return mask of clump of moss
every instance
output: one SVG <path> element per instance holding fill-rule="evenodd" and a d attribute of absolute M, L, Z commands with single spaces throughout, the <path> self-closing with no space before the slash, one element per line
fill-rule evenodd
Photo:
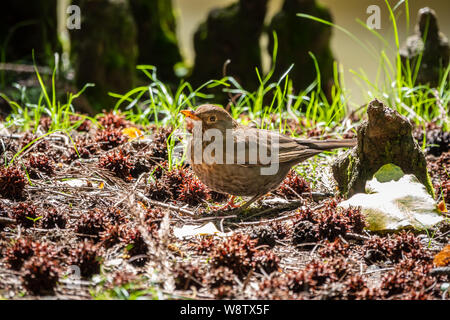
<path fill-rule="evenodd" d="M 122 144 L 126 142 L 126 138 L 119 129 L 111 129 L 107 128 L 107 129 L 97 131 L 96 135 L 95 140 L 99 145 L 102 150 L 110 150 L 117 147 Z"/>
<path fill-rule="evenodd" d="M 17 167 L 0 167 L 0 196 L 5 198 L 12 199 L 21 199 L 23 198 L 26 185 L 26 181 L 24 173 Z"/>
<path fill-rule="evenodd" d="M 22 278 L 22 283 L 25 288 L 30 292 L 35 295 L 42 294 L 46 294 L 53 293 L 57 283 L 59 276 L 60 269 L 57 262 L 53 259 L 49 259 L 48 257 L 40 255 L 36 255 L 24 264 L 23 268 L 24 270 Z"/>
<path fill-rule="evenodd" d="M 45 211 L 41 220 L 42 226 L 45 229 L 51 229 L 57 227 L 61 229 L 65 229 L 67 224 L 67 217 L 66 215 L 55 208 L 50 208 Z"/>
<path fill-rule="evenodd" d="M 337 238 L 345 236 L 347 232 L 361 233 L 366 224 L 364 217 L 361 213 L 359 208 L 353 208 L 343 209 L 337 208 L 337 202 L 334 198 L 333 200 L 326 202 L 324 207 L 315 213 L 310 209 L 302 209 L 294 220 L 293 229 L 293 237 L 295 243 L 314 242 L 320 240 L 326 240 L 333 241 Z"/>
<path fill-rule="evenodd" d="M 116 175 L 116 176 L 125 180 L 132 180 L 131 174 L 131 170 L 133 166 L 129 159 L 129 157 L 124 154 L 122 150 L 116 151 L 110 152 L 101 157 L 99 161 L 99 167 L 104 168 L 110 171 Z"/>
<path fill-rule="evenodd" d="M 278 188 L 274 193 L 281 196 L 285 197 L 287 199 L 296 199 L 301 197 L 302 193 L 310 193 L 311 189 L 310 184 L 306 180 L 293 170 L 291 170 L 283 181 Z"/>
<path fill-rule="evenodd" d="M 40 155 L 36 156 L 34 155 L 30 156 L 29 161 L 28 159 L 27 169 L 28 173 L 31 178 L 37 178 L 39 177 L 38 172 L 41 172 L 46 174 L 49 176 L 53 175 L 55 169 L 53 164 L 51 160 L 45 155 Z"/>
<path fill-rule="evenodd" d="M 264 250 L 256 248 L 256 240 L 252 240 L 249 235 L 235 234 L 230 237 L 218 242 L 213 246 L 209 256 L 212 266 L 216 268 L 222 266 L 227 267 L 231 270 L 238 276 L 242 278 L 246 276 L 252 268 L 263 268 L 268 274 L 278 269 L 279 259 L 271 250 Z"/>
<path fill-rule="evenodd" d="M 91 241 L 85 239 L 85 240 L 79 243 L 75 248 L 70 251 L 69 256 L 69 264 L 76 266 L 80 268 L 81 276 L 85 277 L 89 277 L 100 272 L 100 268 L 103 257 L 103 250 L 97 245 L 96 245 Z"/>
<path fill-rule="evenodd" d="M 26 228 L 32 227 L 36 225 L 39 221 L 41 216 L 39 212 L 38 211 L 37 207 L 30 203 L 26 202 L 22 202 L 17 205 L 13 208 L 11 216 L 22 226 Z"/>

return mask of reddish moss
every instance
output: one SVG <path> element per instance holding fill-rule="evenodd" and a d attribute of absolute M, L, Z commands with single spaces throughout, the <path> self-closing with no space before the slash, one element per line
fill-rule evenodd
<path fill-rule="evenodd" d="M 282 196 L 288 199 L 297 199 L 301 197 L 302 193 L 311 193 L 311 188 L 309 182 L 308 182 L 296 172 L 292 169 L 278 188 L 274 193 L 278 195 Z"/>
<path fill-rule="evenodd" d="M 40 223 L 39 219 L 37 218 L 41 217 L 41 216 L 36 207 L 30 203 L 25 202 L 21 202 L 23 203 L 20 203 L 14 207 L 11 214 L 12 218 L 16 219 L 17 223 L 26 228 L 35 226 Z"/>
<path fill-rule="evenodd" d="M 209 194 L 206 186 L 196 177 L 192 175 L 188 175 L 180 187 L 179 192 L 178 190 L 179 196 L 179 200 L 193 206 L 197 205 L 206 201 L 210 199 L 210 195 Z"/>
<path fill-rule="evenodd" d="M 152 158 L 157 160 L 160 161 L 167 160 L 168 158 L 167 140 L 172 132 L 172 128 L 167 128 L 161 127 L 156 130 L 152 137 L 152 142 L 150 148 L 149 154 Z"/>
<path fill-rule="evenodd" d="M 84 235 L 91 235 L 98 236 L 100 232 L 105 231 L 107 227 L 110 223 L 110 221 L 104 210 L 98 209 L 93 209 L 81 215 L 77 222 L 75 226 L 75 232 L 81 234 L 81 237 L 84 237 Z"/>
<path fill-rule="evenodd" d="M 429 259 L 430 255 L 424 252 L 419 239 L 412 234 L 404 231 L 396 235 L 384 237 L 373 236 L 365 242 L 362 248 L 366 262 L 371 263 L 389 260 L 393 262 L 398 262 L 405 256 L 413 257 L 417 259 Z"/>
<path fill-rule="evenodd" d="M 102 150 L 110 150 L 117 147 L 122 144 L 126 142 L 126 138 L 119 129 L 105 129 L 103 130 L 99 130 L 96 135 L 95 140 L 99 145 Z"/>
<path fill-rule="evenodd" d="M 45 229 L 51 229 L 57 227 L 64 230 L 67 224 L 67 218 L 65 214 L 59 211 L 55 208 L 48 208 L 43 215 L 43 217 L 41 221 L 42 223 L 42 227 Z"/>
<path fill-rule="evenodd" d="M 264 226 L 262 227 L 251 230 L 253 231 L 250 234 L 251 239 L 256 240 L 256 246 L 260 246 L 263 245 L 271 247 L 274 247 L 276 243 L 277 237 L 277 236 L 274 230 L 269 226 Z"/>
<path fill-rule="evenodd" d="M 222 266 L 227 267 L 240 277 L 243 278 L 254 268 L 258 269 L 263 268 L 268 274 L 278 268 L 279 258 L 270 250 L 259 250 L 256 246 L 256 240 L 252 240 L 249 235 L 235 234 L 217 243 L 216 243 L 211 250 L 210 257 L 211 264 L 216 268 Z"/>
<path fill-rule="evenodd" d="M 314 213 L 310 208 L 300 210 L 294 221 L 294 243 L 314 242 L 318 240 L 326 240 L 333 241 L 337 238 L 349 232 L 360 233 L 366 225 L 364 217 L 358 208 L 351 208 L 345 209 L 337 208 L 338 203 L 335 198 L 325 203 L 325 207 Z"/>
<path fill-rule="evenodd" d="M 220 267 L 215 269 L 214 269 L 208 274 L 206 278 L 206 282 L 212 290 L 212 292 L 216 299 L 232 298 L 235 294 L 233 287 L 236 283 L 235 276 L 232 270 L 226 267 Z"/>
<path fill-rule="evenodd" d="M 20 270 L 24 262 L 32 256 L 34 255 L 34 243 L 31 239 L 27 238 L 20 238 L 12 244 L 13 245 L 5 249 L 4 255 L 6 263 L 8 264 L 11 269 L 16 270 Z"/>
<path fill-rule="evenodd" d="M 81 276 L 85 277 L 89 277 L 100 272 L 101 263 L 103 259 L 103 250 L 97 245 L 95 245 L 92 241 L 85 240 L 77 244 L 77 246 L 70 251 L 69 256 L 69 264 L 76 266 L 80 268 Z"/>
<path fill-rule="evenodd" d="M 292 240 L 294 245 L 309 243 L 314 243 L 319 240 L 317 228 L 317 225 L 307 220 L 296 220 L 293 225 L 293 235 Z M 303 246 L 307 249 L 308 247 Z"/>
<path fill-rule="evenodd" d="M 20 148 L 21 149 L 25 148 L 29 144 L 28 148 L 32 147 L 34 151 L 36 151 L 44 153 L 48 153 L 50 146 L 49 142 L 44 138 L 37 139 L 40 137 L 30 132 L 26 132 L 22 137 L 19 142 Z M 29 143 L 34 142 L 31 144 Z"/>
<path fill-rule="evenodd" d="M 323 257 L 327 257 L 325 258 L 332 257 L 341 256 L 346 257 L 348 256 L 350 252 L 350 248 L 349 244 L 345 243 L 339 238 L 337 238 L 332 242 L 326 241 L 325 243 L 325 247 L 321 247 L 318 251 L 318 253 Z"/>
<path fill-rule="evenodd" d="M 32 155 L 30 157 L 28 161 L 27 170 L 30 177 L 35 179 L 39 177 L 37 171 L 44 173 L 50 176 L 54 174 L 54 170 L 55 170 L 54 166 L 52 162 L 47 156 L 43 155 L 36 156 Z"/>
<path fill-rule="evenodd" d="M 77 136 L 74 142 L 76 147 L 76 151 L 72 145 L 69 152 L 69 156 L 64 159 L 65 161 L 69 163 L 76 160 L 80 158 L 83 159 L 88 159 L 92 156 L 98 153 L 98 143 L 93 140 L 87 136 Z"/>
<path fill-rule="evenodd" d="M 12 199 L 21 199 L 23 198 L 26 185 L 26 181 L 24 173 L 19 168 L 15 167 L 0 167 L 0 196 L 5 198 Z"/>
<path fill-rule="evenodd" d="M 193 242 L 195 243 L 191 243 L 192 248 L 193 247 L 197 254 L 202 254 L 211 252 L 214 246 L 216 245 L 217 241 L 212 237 L 208 237 L 203 237 L 198 241 Z"/>
<path fill-rule="evenodd" d="M 114 111 L 109 112 L 103 111 L 104 114 L 100 117 L 98 119 L 99 124 L 105 128 L 120 129 L 124 128 L 128 126 L 128 123 L 124 116 L 119 113 L 115 113 Z"/>
<path fill-rule="evenodd" d="M 76 126 L 76 131 L 81 132 L 87 132 L 91 129 L 92 125 L 92 122 L 88 119 L 85 117 L 80 116 L 82 115 L 70 115 L 69 119 L 72 125 L 78 124 L 77 128 Z"/>
<path fill-rule="evenodd" d="M 105 230 L 99 233 L 100 236 L 101 244 L 107 248 L 109 248 L 121 242 L 121 239 L 125 231 L 125 226 L 115 224 L 113 225 L 108 225 Z"/>
<path fill-rule="evenodd" d="M 22 278 L 22 283 L 26 290 L 35 295 L 44 294 L 52 294 L 59 278 L 59 274 L 60 270 L 56 261 L 52 259 L 42 255 L 37 255 L 32 257 L 29 261 L 25 262 L 23 268 L 24 270 Z"/>
<path fill-rule="evenodd" d="M 205 271 L 200 269 L 198 266 L 193 265 L 189 263 L 184 262 L 177 265 L 174 271 L 175 275 L 175 287 L 180 290 L 187 290 L 192 286 L 198 289 L 204 287 L 205 280 L 203 277 Z"/>
<path fill-rule="evenodd" d="M 100 158 L 99 167 L 104 168 L 112 172 L 117 176 L 125 180 L 132 180 L 131 174 L 132 164 L 129 159 L 129 156 L 125 156 L 122 150 L 110 152 Z"/>
<path fill-rule="evenodd" d="M 122 243 L 126 244 L 126 249 L 125 249 L 127 253 L 130 257 L 131 263 L 137 266 L 143 266 L 149 258 L 146 256 L 148 253 L 148 248 L 147 244 L 144 239 L 142 234 L 138 228 L 127 228 L 122 237 L 121 238 Z"/>
<path fill-rule="evenodd" d="M 134 282 L 138 278 L 133 273 L 124 271 L 118 271 L 113 275 L 112 282 L 112 287 L 122 287 L 129 284 Z"/>
<path fill-rule="evenodd" d="M 340 259 L 336 259 L 325 262 L 327 263 L 314 260 L 306 265 L 304 269 L 299 271 L 288 274 L 288 288 L 295 293 L 305 292 L 309 292 L 311 293 L 319 289 L 319 287 L 329 283 L 338 281 L 347 271 L 346 265 L 344 261 Z"/>

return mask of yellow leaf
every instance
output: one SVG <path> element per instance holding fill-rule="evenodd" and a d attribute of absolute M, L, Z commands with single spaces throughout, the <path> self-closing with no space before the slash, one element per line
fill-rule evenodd
<path fill-rule="evenodd" d="M 434 258 L 433 263 L 434 261 L 435 266 L 440 267 L 449 266 L 450 264 L 450 245 L 446 245 L 442 251 L 437 254 Z"/>
<path fill-rule="evenodd" d="M 446 205 L 443 199 L 438 205 L 438 210 L 439 208 L 440 212 L 445 213 L 449 212 L 448 211 L 446 207 Z"/>
<path fill-rule="evenodd" d="M 125 128 L 122 130 L 122 134 L 128 137 L 129 140 L 138 138 L 139 136 L 141 140 L 142 138 L 142 131 L 135 127 L 127 127 L 129 128 Z"/>

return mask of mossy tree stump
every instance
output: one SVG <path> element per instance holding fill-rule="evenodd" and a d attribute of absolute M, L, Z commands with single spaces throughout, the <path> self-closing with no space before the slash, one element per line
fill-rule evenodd
<path fill-rule="evenodd" d="M 357 146 L 345 153 L 334 162 L 332 166 L 333 174 L 341 193 L 347 196 L 351 196 L 356 193 L 364 193 L 365 189 L 366 181 L 371 180 L 373 176 L 383 165 L 391 163 L 400 167 L 404 173 L 415 175 L 421 183 L 425 185 L 429 193 L 434 195 L 433 188 L 427 170 L 425 157 L 419 145 L 414 139 L 412 135 L 412 126 L 408 119 L 397 112 L 387 107 L 380 101 L 376 99 L 369 103 L 368 110 L 368 120 L 364 122 L 357 130 L 357 137 L 358 141 Z"/>

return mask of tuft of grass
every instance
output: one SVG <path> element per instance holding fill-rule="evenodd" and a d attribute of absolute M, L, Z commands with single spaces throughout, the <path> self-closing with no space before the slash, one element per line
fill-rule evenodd
<path fill-rule="evenodd" d="M 424 125 L 428 122 L 435 122 L 442 127 L 445 132 L 450 130 L 449 114 L 450 94 L 450 85 L 448 80 L 450 71 L 450 65 L 444 65 L 438 87 L 434 88 L 429 85 L 421 85 L 416 82 L 422 58 L 420 54 L 413 69 L 408 60 L 403 64 L 400 54 L 400 43 L 398 29 L 398 20 L 395 12 L 404 6 L 406 14 L 406 26 L 409 31 L 410 16 L 408 0 L 402 0 L 392 7 L 388 0 L 384 0 L 389 13 L 394 39 L 394 46 L 375 29 L 370 29 L 363 21 L 355 20 L 366 29 L 384 46 L 380 52 L 370 47 L 374 39 L 368 39 L 364 42 L 346 29 L 331 22 L 306 14 L 298 13 L 297 17 L 313 20 L 330 26 L 344 33 L 351 38 L 375 59 L 379 62 L 377 74 L 375 81 L 370 80 L 362 68 L 358 70 L 350 70 L 360 85 L 362 91 L 366 93 L 367 100 L 371 100 L 376 97 L 382 98 L 389 106 L 407 117 L 417 125 Z M 394 57 L 390 58 L 386 52 L 395 51 Z M 426 40 L 427 32 L 425 32 L 424 41 Z"/>

